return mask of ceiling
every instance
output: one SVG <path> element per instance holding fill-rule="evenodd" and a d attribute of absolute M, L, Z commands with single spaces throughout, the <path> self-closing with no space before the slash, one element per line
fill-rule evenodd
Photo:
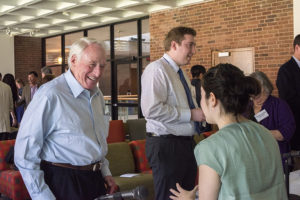
<path fill-rule="evenodd" d="M 45 37 L 84 29 L 126 20 L 146 16 L 150 13 L 167 9 L 184 6 L 189 4 L 203 2 L 208 0 L 0 0 L 0 31 L 12 36 L 17 35 L 37 37 Z"/>

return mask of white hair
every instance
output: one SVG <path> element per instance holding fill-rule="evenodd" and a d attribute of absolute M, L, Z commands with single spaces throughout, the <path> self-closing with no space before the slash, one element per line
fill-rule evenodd
<path fill-rule="evenodd" d="M 70 69 L 72 67 L 71 63 L 71 59 L 73 55 L 76 55 L 77 59 L 79 60 L 84 49 L 90 45 L 93 44 L 97 44 L 103 48 L 103 44 L 102 43 L 97 41 L 96 39 L 92 38 L 83 37 L 73 43 L 70 49 L 70 50 L 68 58 L 68 65 Z"/>

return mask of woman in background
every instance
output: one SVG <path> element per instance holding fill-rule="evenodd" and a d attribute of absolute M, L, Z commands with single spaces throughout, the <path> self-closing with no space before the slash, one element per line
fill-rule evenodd
<path fill-rule="evenodd" d="M 287 196 L 279 149 L 276 141 L 267 129 L 261 125 L 245 118 L 243 115 L 248 105 L 250 96 L 257 96 L 260 92 L 260 85 L 254 78 L 245 76 L 241 70 L 230 64 L 220 64 L 215 67 L 210 68 L 203 78 L 201 86 L 201 107 L 206 117 L 207 122 L 213 124 L 217 124 L 219 131 L 199 143 L 196 147 L 194 151 L 199 170 L 199 181 L 198 190 L 199 200 L 207 199 L 212 200 L 216 199 L 225 200 L 233 199 L 270 200 L 287 200 Z M 195 199 L 195 192 L 197 187 L 191 191 L 185 191 L 177 184 L 177 192 L 173 189 L 169 190 L 174 194 L 169 198 L 174 199 Z"/>
<path fill-rule="evenodd" d="M 19 100 L 22 96 L 23 87 L 26 85 L 24 84 L 23 80 L 18 78 L 17 80 L 16 78 L 16 84 L 18 91 L 18 98 Z M 16 115 L 18 123 L 19 125 L 20 123 L 24 113 L 24 107 L 25 105 L 23 104 L 19 106 L 16 109 Z"/>
<path fill-rule="evenodd" d="M 261 88 L 261 93 L 256 96 L 251 98 L 252 102 L 252 111 L 250 115 L 250 118 L 259 123 L 268 129 L 269 129 L 273 136 L 277 140 L 280 150 L 281 154 L 290 152 L 289 141 L 293 135 L 295 131 L 296 127 L 295 121 L 292 113 L 287 103 L 283 100 L 273 96 L 271 94 L 273 90 L 273 86 L 268 78 L 262 71 L 257 71 L 249 75 L 259 81 Z"/>

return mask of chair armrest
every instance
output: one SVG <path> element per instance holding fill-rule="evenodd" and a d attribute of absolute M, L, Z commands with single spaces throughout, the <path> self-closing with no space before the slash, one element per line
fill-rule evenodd
<path fill-rule="evenodd" d="M 0 170 L 5 170 L 10 169 L 10 168 L 9 164 L 5 162 L 5 157 L 7 154 L 9 150 L 13 145 L 14 147 L 15 141 L 16 140 L 2 140 L 4 141 L 0 141 Z"/>

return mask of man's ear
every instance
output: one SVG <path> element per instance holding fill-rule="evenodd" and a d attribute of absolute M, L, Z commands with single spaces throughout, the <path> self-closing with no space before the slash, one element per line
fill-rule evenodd
<path fill-rule="evenodd" d="M 299 53 L 300 49 L 300 45 L 296 44 L 295 47 L 295 51 L 298 51 Z"/>
<path fill-rule="evenodd" d="M 170 49 L 176 50 L 177 48 L 177 43 L 175 41 L 171 41 L 171 44 Z"/>
<path fill-rule="evenodd" d="M 73 54 L 70 61 L 71 61 L 72 66 L 74 66 L 77 61 L 77 56 L 74 54 Z"/>

